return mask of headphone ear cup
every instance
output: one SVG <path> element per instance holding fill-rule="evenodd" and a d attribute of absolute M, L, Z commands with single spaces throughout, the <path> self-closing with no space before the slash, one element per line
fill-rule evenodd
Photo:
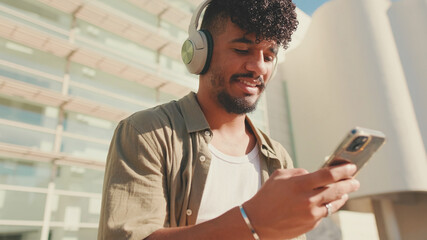
<path fill-rule="evenodd" d="M 182 59 L 186 66 L 189 72 L 195 74 L 204 74 L 208 69 L 210 64 L 212 52 L 213 46 L 212 48 L 213 42 L 212 37 L 210 33 L 206 30 L 200 30 L 195 33 L 197 34 L 190 35 L 188 39 L 184 43 L 181 50 L 181 55 Z M 196 47 L 195 42 L 199 43 L 199 47 Z"/>
<path fill-rule="evenodd" d="M 213 40 L 212 36 L 208 30 L 199 30 L 200 33 L 205 35 L 206 39 L 206 49 L 207 49 L 204 66 L 202 70 L 199 74 L 205 74 L 208 70 L 209 69 L 212 57 L 213 49 Z"/>

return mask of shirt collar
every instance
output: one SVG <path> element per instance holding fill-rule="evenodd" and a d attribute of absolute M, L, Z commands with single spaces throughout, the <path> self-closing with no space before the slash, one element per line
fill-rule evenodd
<path fill-rule="evenodd" d="M 186 126 L 187 129 L 189 133 L 203 130 L 208 129 L 210 128 L 208 123 L 201 109 L 197 99 L 196 97 L 196 93 L 192 92 L 186 95 L 186 96 L 179 100 L 179 103 L 182 113 Z"/>
<path fill-rule="evenodd" d="M 186 126 L 188 133 L 211 129 L 203 113 L 196 97 L 196 93 L 191 92 L 178 101 L 179 103 Z M 277 158 L 276 154 L 272 147 L 268 137 L 254 126 L 251 120 L 246 115 L 246 121 L 254 133 L 262 153 L 267 156 L 273 158 Z"/>
<path fill-rule="evenodd" d="M 266 156 L 270 158 L 277 158 L 277 156 L 273 148 L 272 148 L 270 139 L 262 132 L 257 128 L 254 126 L 252 122 L 248 116 L 246 116 L 246 121 L 252 130 L 257 140 L 257 144 L 258 144 L 260 148 L 262 153 Z"/>

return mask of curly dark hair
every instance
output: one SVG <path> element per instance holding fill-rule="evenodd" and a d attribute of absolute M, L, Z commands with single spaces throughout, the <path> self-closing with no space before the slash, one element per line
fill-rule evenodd
<path fill-rule="evenodd" d="M 295 4 L 290 0 L 212 0 L 206 9 L 202 22 L 201 29 L 207 30 L 213 34 L 217 34 L 224 30 L 225 22 L 229 19 L 238 26 L 249 33 L 255 33 L 257 41 L 266 40 L 271 40 L 275 41 L 286 49 L 291 40 L 291 36 L 296 29 L 298 24 L 297 16 L 295 10 Z"/>

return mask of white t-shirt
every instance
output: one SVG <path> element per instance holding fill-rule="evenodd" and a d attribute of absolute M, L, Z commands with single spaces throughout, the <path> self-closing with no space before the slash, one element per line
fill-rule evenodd
<path fill-rule="evenodd" d="M 230 156 L 221 152 L 209 144 L 209 148 L 212 156 L 211 162 L 197 219 L 196 224 L 212 219 L 221 215 L 230 209 L 243 203 L 255 195 L 261 186 L 261 176 L 259 152 L 258 146 L 254 147 L 249 154 L 240 157 Z"/>

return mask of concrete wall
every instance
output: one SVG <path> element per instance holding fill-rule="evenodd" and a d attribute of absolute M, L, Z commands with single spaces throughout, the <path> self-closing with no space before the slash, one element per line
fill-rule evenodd
<path fill-rule="evenodd" d="M 297 47 L 287 52 L 285 62 L 280 65 L 279 73 L 288 85 L 296 154 L 299 165 L 312 171 L 319 167 L 325 156 L 330 154 L 348 131 L 356 125 L 381 130 L 387 135 L 387 143 L 373 158 L 358 176 L 362 186 L 359 192 L 352 195 L 353 198 L 393 192 L 412 191 L 427 191 L 427 157 L 420 126 L 421 122 L 416 113 L 426 111 L 415 104 L 408 85 L 407 75 L 398 48 L 401 44 L 397 44 L 394 38 L 394 30 L 389 19 L 392 3 L 386 0 L 332 0 L 324 5 L 315 12 L 304 38 Z M 426 96 L 418 94 L 414 97 L 419 101 Z M 418 30 L 424 32 L 423 24 L 418 23 Z M 416 42 L 411 42 L 413 48 L 417 48 Z M 423 60 L 421 56 L 413 61 Z M 410 32 L 416 34 L 415 30 Z"/>
<path fill-rule="evenodd" d="M 424 146 L 427 150 L 427 93 L 427 31 L 427 1 L 423 0 L 402 0 L 393 3 L 387 12 L 393 32 L 393 34 L 399 54 L 406 79 L 418 121 L 418 123 L 424 143 Z"/>
<path fill-rule="evenodd" d="M 422 239 L 426 237 L 427 207 L 427 93 L 427 0 L 402 0 L 398 1 L 378 0 L 331 0 L 316 11 L 295 44 L 286 53 L 285 61 L 279 65 L 278 78 L 286 83 L 289 96 L 286 105 L 290 106 L 286 116 L 290 117 L 287 123 L 292 134 L 288 142 L 293 143 L 297 164 L 311 171 L 316 170 L 352 127 L 361 126 L 381 130 L 387 135 L 387 142 L 357 177 L 361 183 L 361 189 L 352 195 L 344 210 L 374 213 L 380 240 Z M 342 238 L 346 239 L 343 226 L 340 227 Z M 317 236 L 317 232 L 313 231 L 308 237 Z M 275 91 L 281 86 L 276 83 Z"/>

